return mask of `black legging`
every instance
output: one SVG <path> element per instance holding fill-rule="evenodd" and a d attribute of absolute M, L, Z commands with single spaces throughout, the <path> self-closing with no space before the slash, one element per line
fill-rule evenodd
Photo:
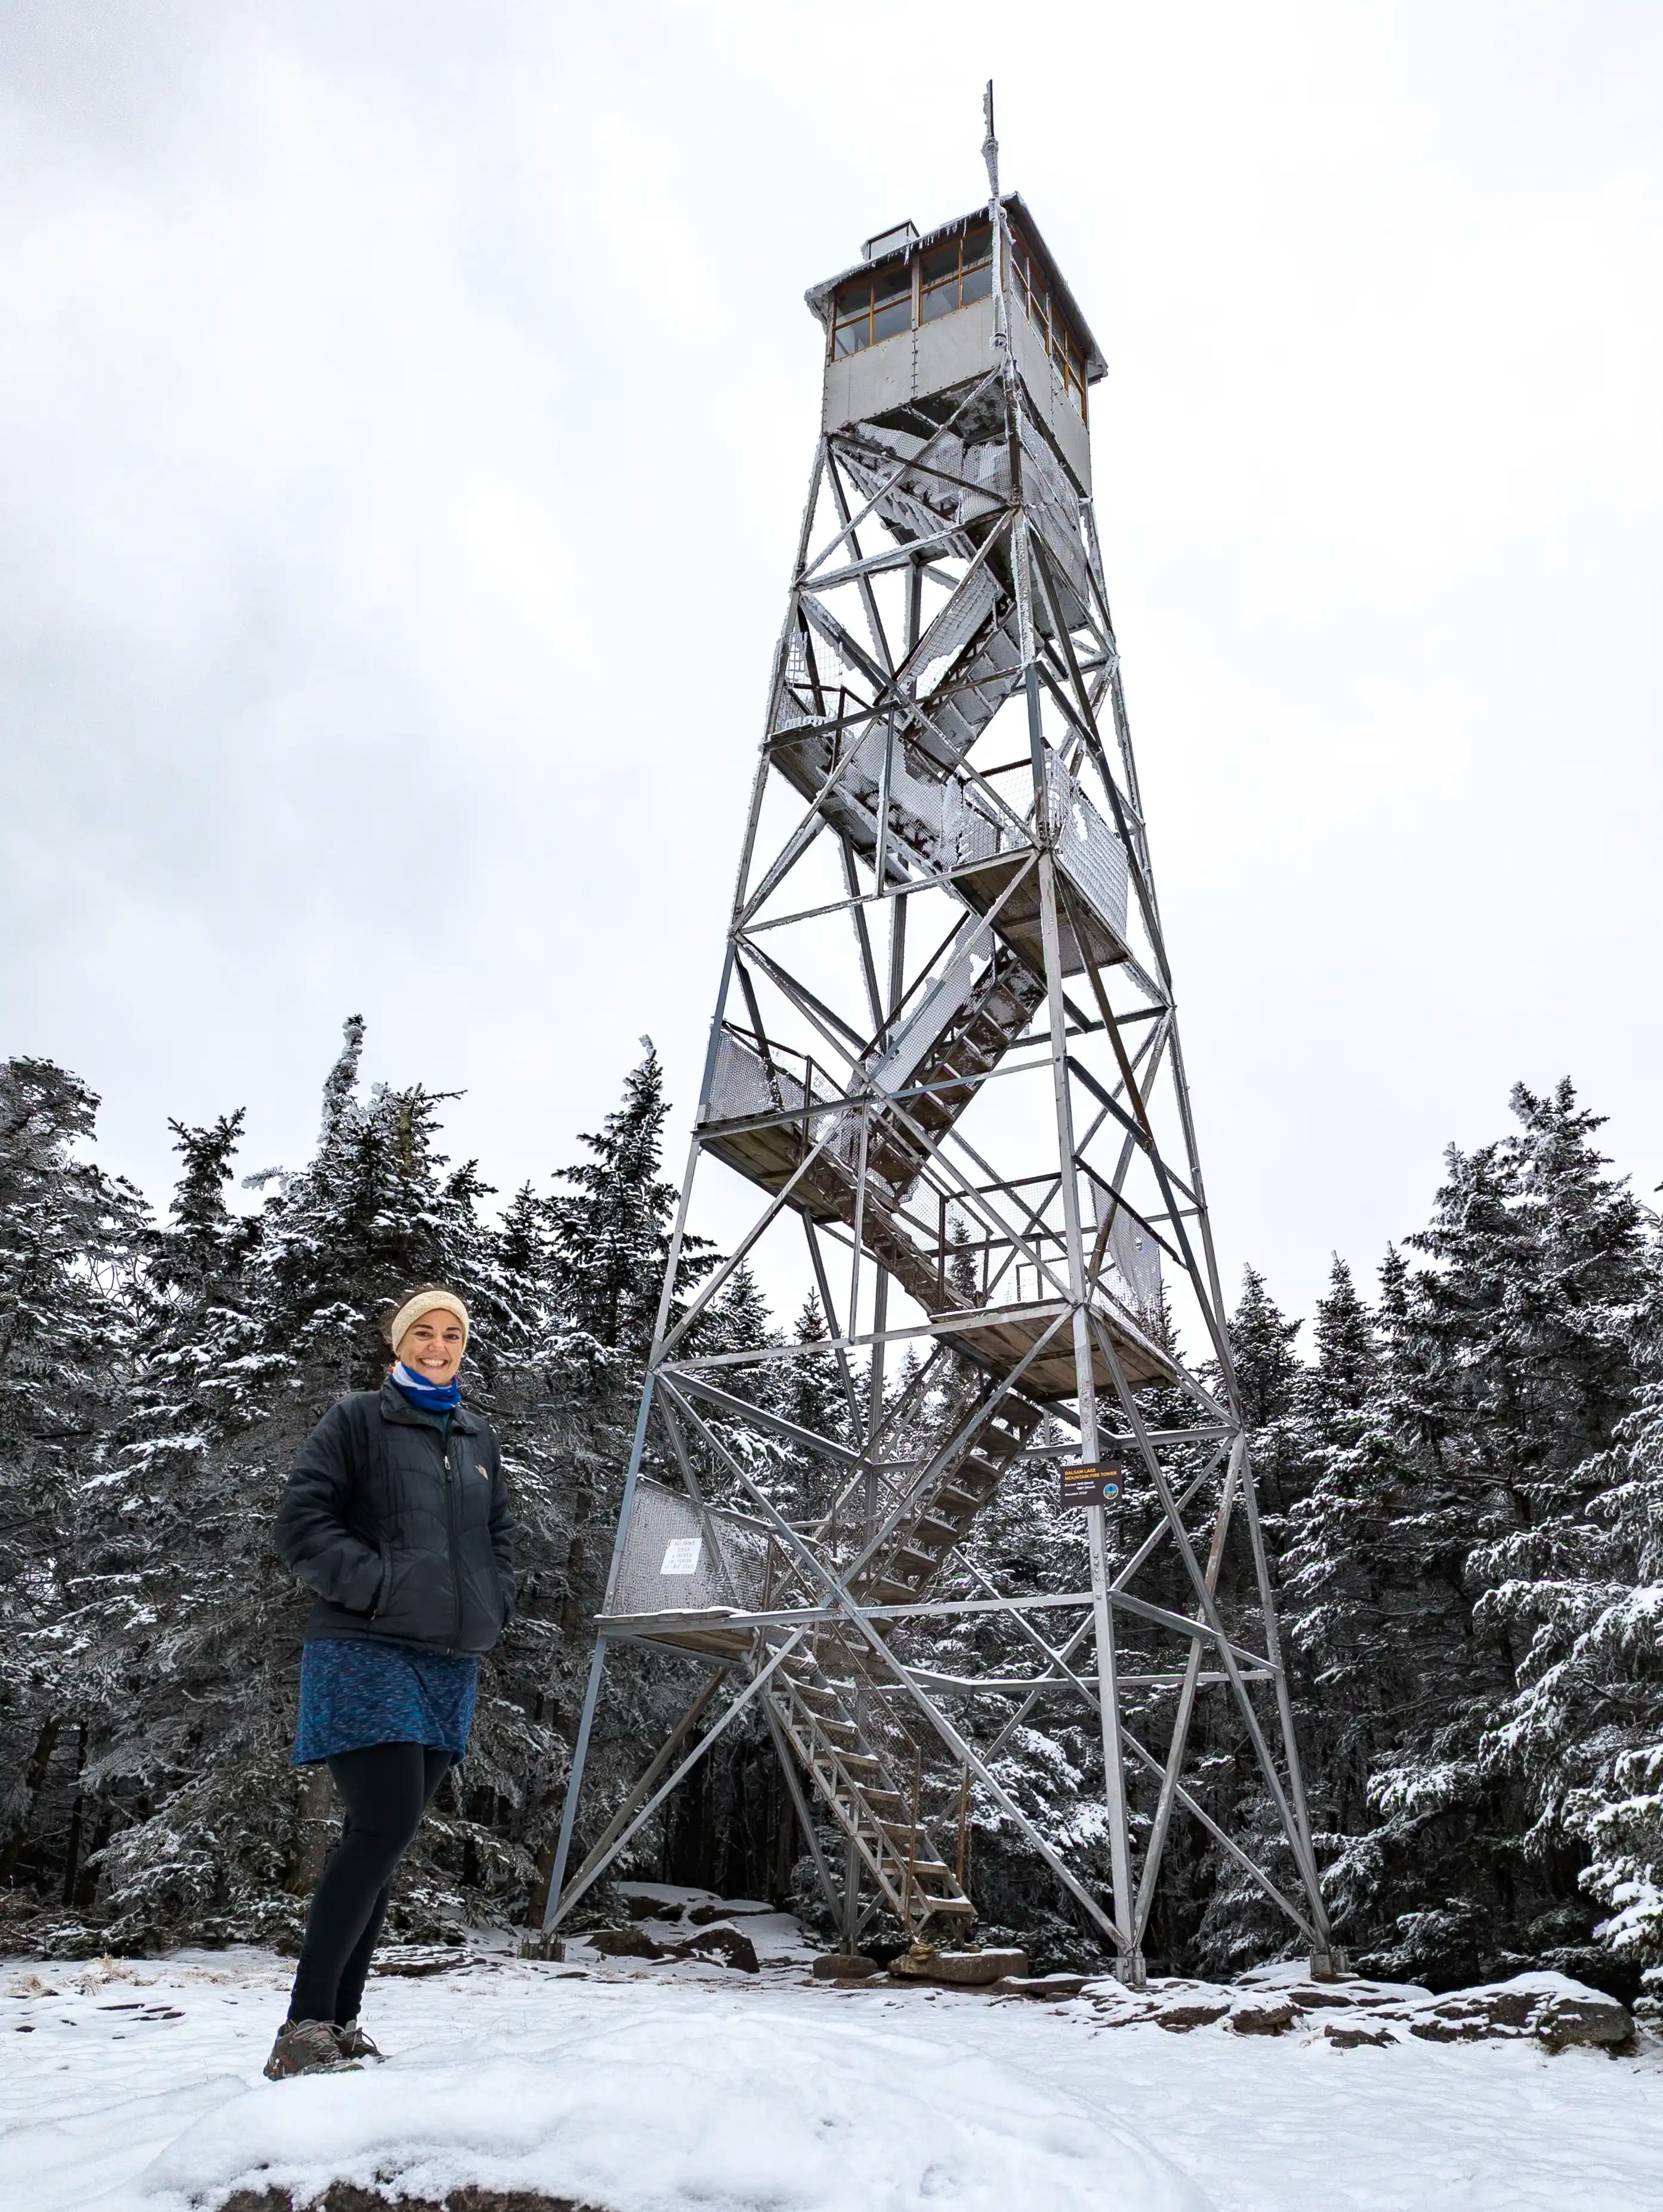
<path fill-rule="evenodd" d="M 331 1853 L 312 1900 L 288 2011 L 290 2020 L 323 2020 L 343 2025 L 357 2017 L 368 1966 L 383 1923 L 397 1867 L 453 1758 L 449 1749 L 397 1741 L 339 1754 L 328 1759 L 329 1771 L 346 1808 L 341 1840 Z"/>

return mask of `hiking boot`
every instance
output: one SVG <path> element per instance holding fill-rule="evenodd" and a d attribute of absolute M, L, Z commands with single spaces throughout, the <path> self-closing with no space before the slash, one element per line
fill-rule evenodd
<path fill-rule="evenodd" d="M 356 2016 L 345 2023 L 334 2025 L 333 2036 L 343 2061 L 383 2060 L 385 2056 L 359 2025 Z"/>
<path fill-rule="evenodd" d="M 313 2020 L 288 2020 L 281 2027 L 264 2070 L 265 2077 L 275 2081 L 306 2073 L 336 2069 L 343 2064 L 345 2057 L 331 2023 Z"/>

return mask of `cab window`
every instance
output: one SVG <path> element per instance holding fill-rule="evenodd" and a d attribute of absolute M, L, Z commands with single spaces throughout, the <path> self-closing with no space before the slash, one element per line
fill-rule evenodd
<path fill-rule="evenodd" d="M 1049 292 L 1041 264 L 1020 234 L 1013 231 L 1011 243 L 1013 288 L 1026 315 L 1043 343 L 1056 374 L 1079 416 L 1086 416 L 1085 363 L 1082 344 L 1070 326 L 1062 308 Z"/>
<path fill-rule="evenodd" d="M 921 320 L 926 322 L 989 296 L 992 289 L 992 233 L 987 226 L 966 232 L 928 251 L 921 259 Z"/>
<path fill-rule="evenodd" d="M 843 358 L 884 338 L 911 328 L 913 318 L 913 279 L 910 262 L 893 269 L 856 279 L 841 289 L 835 297 L 833 358 Z"/>

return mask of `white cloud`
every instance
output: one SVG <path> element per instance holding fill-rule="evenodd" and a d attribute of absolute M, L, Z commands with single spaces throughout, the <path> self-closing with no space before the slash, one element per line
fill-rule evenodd
<path fill-rule="evenodd" d="M 933 219 L 978 198 L 980 80 L 996 71 L 1006 177 L 1035 206 L 1112 362 L 1094 412 L 1100 510 L 1223 1249 L 1307 1300 L 1336 1245 L 1363 1264 L 1423 1213 L 1443 1140 L 1492 1133 L 1511 1079 L 1575 1074 L 1646 1183 L 1657 1181 L 1657 1027 L 1645 1018 L 1659 919 L 1657 688 L 1660 42 L 1653 11 L 1596 5 L 1052 7 L 1023 26 L 990 6 L 625 4 L 601 12 L 505 0 L 235 9 L 134 4 L 15 11 L 0 29 L 0 331 L 8 796 L 1 859 L 8 1047 L 58 1054 L 106 1093 L 107 1151 L 155 1188 L 167 1179 L 166 1119 L 251 1104 L 251 1158 L 299 1157 L 342 1015 L 366 1011 L 375 1071 L 468 1090 L 454 1131 L 505 1182 L 568 1158 L 650 1029 L 684 1103 L 697 1073 L 771 646 L 816 420 L 818 340 L 799 295 L 899 214 Z"/>

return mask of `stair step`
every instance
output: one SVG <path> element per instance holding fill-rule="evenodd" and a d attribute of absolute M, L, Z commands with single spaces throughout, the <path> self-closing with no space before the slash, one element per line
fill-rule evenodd
<path fill-rule="evenodd" d="M 892 1562 L 901 1566 L 903 1571 L 915 1583 L 920 1571 L 931 1572 L 939 1565 L 940 1556 L 938 1552 L 926 1550 L 910 1543 L 901 1547 L 890 1555 Z"/>
<path fill-rule="evenodd" d="M 914 1536 L 924 1540 L 938 1553 L 950 1548 L 961 1540 L 963 1532 L 960 1527 L 929 1513 L 915 1525 Z"/>
<path fill-rule="evenodd" d="M 876 1824 L 901 1858 L 909 1859 L 914 1874 L 932 1878 L 947 1875 L 948 1870 L 944 1863 L 934 1856 L 934 1848 L 923 1827 L 913 1827 L 903 1819 L 899 1823 L 880 1820 Z M 921 1847 L 928 1855 L 913 1856 Z"/>

